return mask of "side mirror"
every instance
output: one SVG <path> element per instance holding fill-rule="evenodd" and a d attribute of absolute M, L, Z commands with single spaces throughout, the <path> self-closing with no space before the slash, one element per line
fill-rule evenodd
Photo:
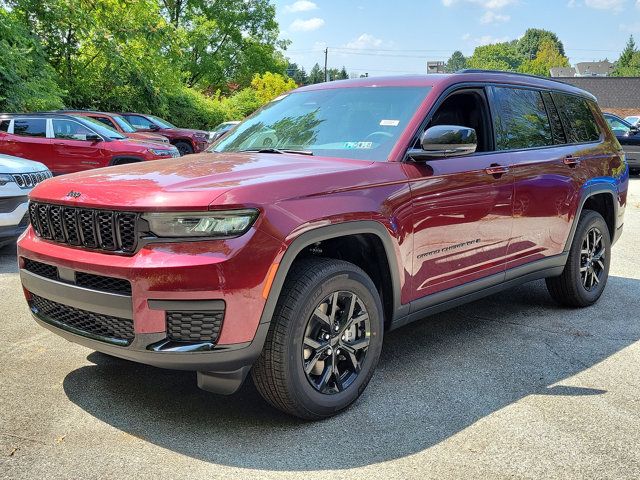
<path fill-rule="evenodd" d="M 443 158 L 455 156 L 462 156 L 475 153 L 477 148 L 477 137 L 475 129 L 461 126 L 449 125 L 439 125 L 428 128 L 423 134 L 420 139 L 421 149 L 412 149 L 408 152 L 409 156 L 415 160 L 421 160 Z"/>
<path fill-rule="evenodd" d="M 89 134 L 87 134 L 85 138 L 86 141 L 94 143 L 102 141 L 103 139 L 100 135 L 93 133 Z"/>
<path fill-rule="evenodd" d="M 157 131 L 161 129 L 160 128 L 158 125 L 154 124 L 150 124 L 149 127 L 149 129 L 153 131 Z"/>
<path fill-rule="evenodd" d="M 639 131 L 638 127 L 634 126 L 632 126 L 629 130 L 628 134 L 631 136 L 632 136 L 636 135 Z"/>

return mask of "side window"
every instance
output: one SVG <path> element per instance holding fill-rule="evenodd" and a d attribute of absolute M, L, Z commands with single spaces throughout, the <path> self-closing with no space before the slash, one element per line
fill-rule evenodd
<path fill-rule="evenodd" d="M 629 127 L 620 121 L 614 118 L 606 117 L 606 120 L 614 134 L 621 135 L 626 135 L 630 131 Z"/>
<path fill-rule="evenodd" d="M 93 119 L 98 121 L 102 123 L 108 127 L 118 130 L 117 126 L 110 119 L 106 117 L 90 117 Z"/>
<path fill-rule="evenodd" d="M 577 143 L 594 142 L 599 140 L 601 134 L 591 109 L 587 100 L 578 96 L 558 93 L 553 93 L 552 96 L 557 107 L 566 130 L 569 143 Z"/>
<path fill-rule="evenodd" d="M 0 121 L 0 131 L 4 132 L 8 132 L 8 129 L 10 124 L 10 120 L 4 120 Z"/>
<path fill-rule="evenodd" d="M 567 142 L 566 137 L 558 111 L 549 92 L 543 92 L 542 95 L 544 103 L 545 104 L 550 122 L 553 138 L 555 144 L 564 144 Z"/>
<path fill-rule="evenodd" d="M 66 120 L 54 119 L 53 122 L 54 137 L 57 139 L 76 140 L 85 141 L 88 134 L 89 135 L 94 134 L 94 132 L 80 124 L 72 121 Z"/>
<path fill-rule="evenodd" d="M 20 119 L 16 118 L 14 121 L 14 134 L 23 136 L 36 137 L 46 137 L 46 119 Z"/>
<path fill-rule="evenodd" d="M 553 145 L 554 141 L 550 123 L 540 91 L 503 87 L 492 87 L 494 108 L 494 127 L 496 139 L 496 150 L 503 150 L 520 149 Z"/>
<path fill-rule="evenodd" d="M 136 115 L 126 115 L 125 117 L 135 128 L 144 129 L 151 129 L 154 124 L 144 117 Z"/>

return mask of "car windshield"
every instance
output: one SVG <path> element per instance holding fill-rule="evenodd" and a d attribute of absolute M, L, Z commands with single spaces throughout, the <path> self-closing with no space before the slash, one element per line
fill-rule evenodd
<path fill-rule="evenodd" d="M 81 116 L 76 116 L 77 120 L 83 121 L 90 125 L 93 130 L 101 136 L 113 139 L 122 139 L 127 138 L 115 130 L 105 125 L 99 121 L 89 117 Z"/>
<path fill-rule="evenodd" d="M 118 115 L 113 115 L 112 117 L 114 120 L 120 127 L 125 133 L 132 133 L 136 132 L 136 129 L 126 120 L 122 117 Z"/>
<path fill-rule="evenodd" d="M 284 150 L 299 150 L 323 156 L 385 161 L 400 135 L 431 87 L 351 87 L 294 92 L 277 98 L 243 122 L 231 133 L 210 149 L 216 152 L 232 152 L 252 150 L 270 150 L 276 152 Z"/>
<path fill-rule="evenodd" d="M 169 128 L 173 129 L 177 128 L 176 126 L 156 116 L 152 115 L 146 115 L 150 118 L 157 124 L 162 128 Z"/>
<path fill-rule="evenodd" d="M 640 117 L 634 116 L 629 116 L 625 118 L 626 121 L 633 124 L 634 123 L 636 123 L 640 118 Z"/>

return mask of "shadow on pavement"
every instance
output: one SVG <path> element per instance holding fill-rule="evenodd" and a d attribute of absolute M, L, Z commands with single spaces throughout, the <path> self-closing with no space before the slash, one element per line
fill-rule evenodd
<path fill-rule="evenodd" d="M 93 353 L 88 358 L 93 364 L 68 373 L 63 387 L 69 399 L 93 416 L 125 432 L 171 450 L 212 463 L 245 468 L 276 470 L 316 470 L 358 467 L 410 455 L 437 444 L 479 420 L 528 395 L 549 395 L 568 396 L 601 395 L 605 390 L 555 384 L 598 363 L 640 338 L 640 326 L 619 312 L 621 301 L 632 308 L 637 302 L 634 292 L 640 291 L 640 281 L 613 276 L 599 305 L 583 310 L 563 310 L 553 304 L 542 282 L 531 283 L 388 333 L 379 367 L 363 397 L 351 408 L 335 418 L 315 423 L 301 422 L 268 407 L 249 381 L 238 394 L 230 397 L 217 396 L 198 390 L 193 373 L 162 370 Z"/>

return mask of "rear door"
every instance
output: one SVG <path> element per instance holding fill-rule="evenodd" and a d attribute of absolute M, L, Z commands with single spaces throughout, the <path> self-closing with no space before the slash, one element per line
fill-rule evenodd
<path fill-rule="evenodd" d="M 13 128 L 8 128 L 6 135 L 4 133 L 2 153 L 4 153 L 22 158 L 38 161 L 44 164 L 49 168 L 53 165 L 51 157 L 51 141 L 47 136 L 47 122 L 46 118 L 35 118 L 18 117 L 13 119 Z"/>
<path fill-rule="evenodd" d="M 92 130 L 76 121 L 68 119 L 60 119 L 52 118 L 53 152 L 53 161 L 56 174 L 63 174 L 96 168 L 102 166 L 106 166 L 105 160 L 102 154 L 103 141 L 99 141 L 87 140 L 87 135 L 96 134 Z"/>

